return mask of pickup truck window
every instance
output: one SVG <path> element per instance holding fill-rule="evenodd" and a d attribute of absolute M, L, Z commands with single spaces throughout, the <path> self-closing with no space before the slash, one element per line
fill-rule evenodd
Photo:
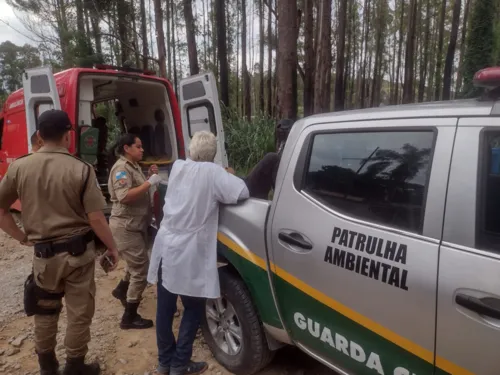
<path fill-rule="evenodd" d="M 480 152 L 478 174 L 478 195 L 477 204 L 478 210 L 477 215 L 476 246 L 477 248 L 499 252 L 500 250 L 500 222 L 499 218 L 500 208 L 500 131 L 486 130 L 481 133 Z"/>
<path fill-rule="evenodd" d="M 360 219 L 417 233 L 422 233 L 426 197 L 431 165 L 435 134 L 434 130 L 418 131 L 402 131 L 374 131 L 343 133 L 318 133 L 313 136 L 303 186 L 305 192 L 338 212 Z"/>

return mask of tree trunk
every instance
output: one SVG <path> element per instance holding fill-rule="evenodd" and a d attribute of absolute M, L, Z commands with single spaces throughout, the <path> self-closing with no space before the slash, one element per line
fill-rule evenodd
<path fill-rule="evenodd" d="M 466 40 L 467 32 L 468 17 L 470 9 L 471 0 L 467 0 L 466 3 L 464 13 L 462 28 L 460 46 L 460 53 L 459 64 L 457 70 L 457 79 L 456 84 L 455 95 L 459 94 L 461 90 L 462 85 L 463 69 L 463 61 L 465 49 Z"/>
<path fill-rule="evenodd" d="M 259 111 L 264 114 L 265 111 L 265 88 L 264 65 L 264 7 L 263 0 L 259 0 L 259 69 L 260 75 L 259 98 Z"/>
<path fill-rule="evenodd" d="M 209 13 L 211 14 L 210 20 L 212 24 L 211 27 L 212 41 L 213 51 L 213 57 L 212 64 L 213 62 L 214 71 L 215 71 L 217 75 L 217 32 L 215 24 L 215 16 L 213 12 Z M 215 9 L 214 1 L 215 0 L 211 0 L 211 9 Z"/>
<path fill-rule="evenodd" d="M 217 29 L 218 56 L 220 71 L 219 75 L 221 96 L 222 102 L 226 108 L 229 108 L 229 69 L 227 49 L 226 34 L 225 0 L 215 0 L 216 9 Z"/>
<path fill-rule="evenodd" d="M 85 39 L 87 47 L 88 52 L 89 56 L 94 54 L 91 34 L 92 36 L 90 24 L 89 10 L 84 7 L 85 23 L 86 32 L 85 35 Z"/>
<path fill-rule="evenodd" d="M 314 95 L 314 113 L 321 113 L 329 110 L 329 103 L 328 76 L 331 70 L 331 48 L 330 44 L 331 26 L 331 0 L 320 0 L 319 4 L 318 21 L 317 25 L 318 29 L 318 49 L 316 52 L 317 59 L 316 60 L 314 88 L 315 88 Z"/>
<path fill-rule="evenodd" d="M 128 8 L 125 0 L 118 0 L 117 5 L 118 21 L 117 19 L 118 27 L 118 31 L 120 44 L 121 58 L 120 65 L 122 65 L 127 61 L 129 56 L 128 43 L 127 24 L 127 20 Z"/>
<path fill-rule="evenodd" d="M 132 26 L 132 45 L 135 58 L 135 66 L 138 68 L 142 66 L 141 58 L 139 50 L 138 35 L 136 21 L 135 7 L 134 0 L 130 0 L 130 4 L 129 4 L 131 12 L 130 15 Z M 146 40 L 147 42 L 147 37 Z"/>
<path fill-rule="evenodd" d="M 294 93 L 295 83 L 297 80 L 297 40 L 298 36 L 297 13 L 297 1 L 277 0 L 278 22 L 278 54 L 277 79 L 278 91 L 277 95 L 278 117 L 282 119 L 285 118 L 295 120 L 297 115 L 297 99 Z"/>
<path fill-rule="evenodd" d="M 413 102 L 413 86 L 414 64 L 414 54 L 415 34 L 416 22 L 417 4 L 417 0 L 411 0 L 410 3 L 408 15 L 408 27 L 407 40 L 405 62 L 405 76 L 403 92 L 403 102 L 404 104 Z"/>
<path fill-rule="evenodd" d="M 357 13 L 355 3 L 352 4 L 353 9 L 351 15 L 352 38 L 353 42 L 352 51 L 353 61 L 350 74 L 351 79 L 350 80 L 350 85 L 348 101 L 349 105 L 349 108 L 355 108 L 356 104 L 354 98 L 355 91 L 356 87 L 356 70 L 358 66 L 358 59 L 359 55 L 357 47 L 358 47 L 357 38 L 358 38 L 357 31 L 358 31 L 356 21 L 357 17 Z"/>
<path fill-rule="evenodd" d="M 172 40 L 171 44 L 172 44 L 173 69 L 174 81 L 174 86 L 176 94 L 177 100 L 179 96 L 178 91 L 178 78 L 177 73 L 176 50 L 176 45 L 177 43 L 175 29 L 176 11 L 174 7 L 174 0 L 171 0 L 170 7 L 171 5 L 171 14 L 172 20 L 171 24 L 172 30 L 171 34 Z M 160 0 L 154 0 L 160 2 L 162 1 Z"/>
<path fill-rule="evenodd" d="M 242 8 L 242 34 L 241 38 L 242 44 L 242 69 L 244 93 L 243 106 L 243 112 L 248 121 L 252 120 L 251 119 L 251 97 L 250 76 L 247 67 L 247 28 L 246 5 L 246 0 L 242 0 L 241 4 Z"/>
<path fill-rule="evenodd" d="M 314 46 L 314 35 L 313 0 L 305 0 L 304 3 L 304 81 L 303 96 L 304 116 L 308 116 L 312 114 L 314 109 L 314 63 L 315 59 Z"/>
<path fill-rule="evenodd" d="M 240 54 L 240 38 L 238 33 L 240 22 L 240 1 L 236 0 L 236 19 L 237 17 L 236 24 L 236 37 L 235 35 L 236 41 L 236 109 L 238 116 L 241 112 L 240 103 L 240 96 L 241 92 L 240 85 L 240 62 L 239 58 Z"/>
<path fill-rule="evenodd" d="M 199 73 L 199 69 L 197 52 L 196 41 L 196 36 L 195 32 L 196 28 L 195 23 L 193 16 L 192 5 L 192 0 L 183 0 L 184 11 L 184 15 L 186 26 L 186 35 L 188 50 L 189 59 L 190 75 L 195 75 Z"/>
<path fill-rule="evenodd" d="M 347 11 L 347 0 L 340 0 L 340 5 L 338 15 L 339 21 L 337 35 L 338 35 L 337 44 L 336 76 L 335 88 L 334 111 L 340 111 L 344 110 L 345 95 L 343 78 L 344 64 L 345 42 L 346 27 Z"/>
<path fill-rule="evenodd" d="M 368 60 L 368 46 L 370 26 L 370 9 L 371 7 L 370 0 L 365 0 L 365 24 L 364 45 L 363 64 L 361 81 L 360 94 L 360 107 L 363 108 L 365 107 L 365 99 L 366 93 L 365 95 L 366 81 L 366 71 Z"/>
<path fill-rule="evenodd" d="M 423 61 L 420 67 L 419 81 L 418 96 L 418 101 L 423 103 L 424 97 L 428 63 L 429 59 L 429 53 L 430 31 L 430 25 L 431 21 L 430 12 L 430 1 L 432 0 L 427 0 L 426 7 L 426 21 L 424 41 L 424 52 Z"/>
<path fill-rule="evenodd" d="M 441 75 L 442 73 L 443 52 L 444 38 L 444 31 L 446 11 L 446 0 L 442 0 L 442 5 L 440 17 L 438 43 L 437 59 L 435 77 L 435 90 L 434 97 L 435 101 L 440 100 L 442 77 Z"/>
<path fill-rule="evenodd" d="M 383 39 L 383 31 L 384 25 L 382 24 L 383 20 L 383 9 L 381 9 L 381 4 L 379 4 L 378 9 L 376 21 L 377 19 L 377 24 L 375 34 L 375 56 L 374 71 L 372 83 L 371 100 L 370 107 L 374 107 L 379 105 L 380 91 L 380 81 L 381 79 L 380 74 L 382 62 Z"/>
<path fill-rule="evenodd" d="M 461 4 L 461 0 L 455 0 L 453 12 L 452 25 L 446 59 L 445 64 L 443 82 L 443 92 L 442 96 L 443 100 L 449 100 L 451 93 L 451 81 L 452 71 L 455 55 L 456 45 L 458 34 L 458 30 L 460 18 Z"/>
<path fill-rule="evenodd" d="M 346 41 L 347 41 L 345 57 L 344 76 L 343 80 L 344 84 L 344 105 L 346 109 L 349 109 L 349 102 L 346 100 L 349 87 L 349 72 L 352 61 L 351 51 L 352 47 L 352 35 L 351 14 L 352 16 L 354 2 L 350 1 L 349 3 L 346 20 L 346 34 L 347 32 Z"/>
<path fill-rule="evenodd" d="M 102 58 L 102 39 L 100 33 L 101 33 L 100 29 L 98 16 L 96 15 L 94 11 L 91 11 L 90 15 L 90 19 L 92 27 L 93 39 L 94 37 L 96 53 Z"/>
<path fill-rule="evenodd" d="M 431 52 L 429 55 L 430 59 L 429 70 L 429 74 L 427 87 L 426 94 L 426 99 L 429 101 L 433 100 L 434 84 L 435 73 L 436 63 L 436 53 L 438 41 L 437 40 L 438 29 L 437 22 L 434 22 L 434 30 L 430 33 L 434 36 L 431 39 L 432 44 L 431 45 Z"/>
<path fill-rule="evenodd" d="M 146 12 L 145 0 L 140 0 L 141 23 L 142 50 L 142 65 L 143 69 L 147 70 L 148 68 L 148 57 L 149 53 L 148 48 L 147 25 Z M 162 26 L 162 34 L 163 32 L 163 24 Z M 155 9 L 155 14 L 156 12 L 156 7 Z"/>
<path fill-rule="evenodd" d="M 166 0 L 166 39 L 169 46 L 170 47 L 171 40 L 171 36 L 170 25 L 172 21 L 171 11 L 170 6 L 170 2 L 174 0 Z M 167 67 L 167 71 L 166 69 L 168 79 L 172 79 L 172 60 L 171 58 L 172 54 L 169 49 L 167 56 L 168 60 Z M 161 72 L 161 68 L 160 66 L 160 70 Z M 167 52 L 166 49 L 165 52 Z"/>
<path fill-rule="evenodd" d="M 77 47 L 75 51 L 76 57 L 85 58 L 88 52 L 87 40 L 86 39 L 85 24 L 84 15 L 83 0 L 75 0 L 76 12 L 76 19 L 77 33 L 76 37 Z"/>
<path fill-rule="evenodd" d="M 399 94 L 400 78 L 401 62 L 402 48 L 403 38 L 404 16 L 404 10 L 405 0 L 401 0 L 401 9 L 399 35 L 398 57 L 396 75 L 396 82 L 392 104 L 398 104 L 399 102 Z"/>
<path fill-rule="evenodd" d="M 207 23 L 208 25 L 208 20 L 207 20 L 209 12 L 208 11 L 208 0 L 202 0 L 203 6 L 203 30 L 204 50 L 204 64 L 206 69 L 208 69 L 208 28 Z"/>
<path fill-rule="evenodd" d="M 154 0 L 155 25 L 156 31 L 156 36 L 158 52 L 159 68 L 161 77 L 167 78 L 166 65 L 166 56 L 165 37 L 163 27 L 163 13 L 161 4 L 161 0 Z M 143 43 L 147 45 L 143 40 Z M 175 54 L 175 48 L 174 50 L 174 56 Z"/>
<path fill-rule="evenodd" d="M 272 0 L 267 0 L 268 10 L 267 36 L 268 38 L 268 50 L 267 85 L 268 96 L 267 109 L 268 116 L 271 117 L 273 112 L 273 105 L 272 74 L 272 45 L 273 41 L 272 22 Z"/>

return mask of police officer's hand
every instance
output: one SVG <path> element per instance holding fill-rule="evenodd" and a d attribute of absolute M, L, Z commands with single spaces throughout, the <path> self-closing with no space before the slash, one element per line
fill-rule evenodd
<path fill-rule="evenodd" d="M 119 257 L 118 252 L 115 248 L 115 250 L 107 249 L 103 256 L 107 256 L 111 261 L 112 263 L 113 264 L 109 266 L 108 271 L 113 271 L 117 266 L 119 261 Z"/>
<path fill-rule="evenodd" d="M 161 182 L 162 178 L 162 177 L 157 174 L 153 174 L 152 177 L 151 175 L 147 181 L 152 185 L 150 186 L 155 186 L 159 184 Z"/>
<path fill-rule="evenodd" d="M 149 177 L 155 174 L 158 174 L 159 172 L 158 166 L 157 165 L 153 165 L 149 168 L 148 175 Z"/>
<path fill-rule="evenodd" d="M 23 240 L 20 241 L 20 243 L 21 245 L 30 247 L 34 246 L 34 243 L 33 243 L 29 241 L 27 236 L 25 235 L 23 239 Z"/>

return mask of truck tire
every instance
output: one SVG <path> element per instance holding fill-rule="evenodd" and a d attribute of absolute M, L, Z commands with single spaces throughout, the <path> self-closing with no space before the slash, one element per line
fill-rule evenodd
<path fill-rule="evenodd" d="M 204 338 L 216 360 L 232 373 L 239 375 L 251 375 L 268 365 L 274 356 L 274 352 L 269 349 L 262 324 L 253 303 L 249 292 L 244 283 L 239 277 L 223 267 L 219 269 L 221 293 L 221 298 L 216 300 L 207 300 L 205 312 L 201 325 Z"/>

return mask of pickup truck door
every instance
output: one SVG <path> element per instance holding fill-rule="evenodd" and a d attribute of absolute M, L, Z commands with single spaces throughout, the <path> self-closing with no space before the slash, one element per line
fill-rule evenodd
<path fill-rule="evenodd" d="M 37 117 L 41 112 L 37 106 L 42 106 L 47 108 L 61 109 L 60 100 L 55 80 L 50 66 L 43 67 L 35 68 L 25 70 L 22 75 L 23 88 L 24 92 L 24 100 L 26 115 L 28 152 L 31 152 L 31 146 L 30 137 L 37 129 Z"/>
<path fill-rule="evenodd" d="M 499 160 L 500 132 L 500 118 L 496 117 L 482 118 L 460 118 L 454 149 L 450 175 L 443 234 L 443 240 L 440 252 L 438 289 L 437 330 L 436 349 L 438 367 L 447 366 L 452 369 L 447 373 L 464 374 L 498 375 L 500 367 L 500 357 L 497 352 L 500 339 L 500 168 Z M 439 358 L 443 357 L 451 361 L 454 367 Z"/>
<path fill-rule="evenodd" d="M 292 150 L 286 149 L 278 172 L 276 196 L 271 212 L 268 239 L 271 248 L 270 263 L 275 296 L 282 321 L 293 341 L 302 349 L 342 374 L 429 375 L 434 374 L 434 351 L 438 252 L 443 218 L 447 179 L 457 118 L 368 121 L 313 125 L 303 129 Z"/>
<path fill-rule="evenodd" d="M 210 72 L 206 72 L 188 77 L 180 81 L 180 93 L 179 98 L 185 148 L 187 156 L 191 139 L 195 132 L 203 130 L 210 131 L 216 135 L 218 143 L 217 153 L 215 162 L 225 167 L 229 166 L 226 152 L 224 132 L 218 94 L 217 86 L 214 75 Z"/>

